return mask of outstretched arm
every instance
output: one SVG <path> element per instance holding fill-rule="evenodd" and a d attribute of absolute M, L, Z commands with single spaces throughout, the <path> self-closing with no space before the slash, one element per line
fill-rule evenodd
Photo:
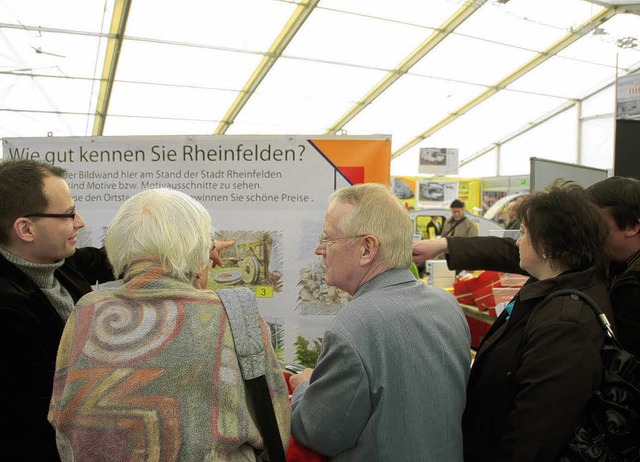
<path fill-rule="evenodd" d="M 449 269 L 456 270 L 490 270 L 521 274 L 528 274 L 519 267 L 519 251 L 515 241 L 509 238 L 503 238 L 492 236 L 478 236 L 476 237 L 454 237 L 417 241 L 412 245 L 412 257 L 414 262 L 419 262 L 430 259 L 441 253 L 445 253 Z"/>
<path fill-rule="evenodd" d="M 448 244 L 446 238 L 441 238 L 439 239 L 423 240 L 415 242 L 412 246 L 412 256 L 413 262 L 418 263 L 427 260 L 432 259 L 439 254 L 444 252 L 448 252 Z"/>
<path fill-rule="evenodd" d="M 447 254 L 448 268 L 458 270 L 458 269 L 473 270 L 490 270 L 510 273 L 523 274 L 528 274 L 519 267 L 519 250 L 514 240 L 509 238 L 504 238 L 493 236 L 479 236 L 477 237 L 455 237 L 447 238 Z"/>

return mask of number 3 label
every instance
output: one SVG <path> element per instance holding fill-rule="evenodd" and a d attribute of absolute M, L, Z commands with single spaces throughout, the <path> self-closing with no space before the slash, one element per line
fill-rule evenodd
<path fill-rule="evenodd" d="M 259 298 L 272 298 L 273 296 L 273 287 L 271 286 L 257 286 L 256 289 L 256 297 Z"/>

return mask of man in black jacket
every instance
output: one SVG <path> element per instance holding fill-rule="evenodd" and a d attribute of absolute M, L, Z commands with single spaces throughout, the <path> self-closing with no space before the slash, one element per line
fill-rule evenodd
<path fill-rule="evenodd" d="M 618 337 L 623 346 L 640 359 L 640 179 L 613 176 L 587 187 L 587 193 L 598 206 L 609 228 L 608 251 L 611 262 L 609 277 L 609 290 Z"/>
<path fill-rule="evenodd" d="M 59 461 L 53 428 L 46 419 L 51 397 L 57 349 L 65 322 L 78 299 L 91 290 L 91 284 L 115 279 L 104 251 L 94 248 L 75 249 L 79 230 L 85 226 L 85 222 L 76 210 L 64 169 L 31 160 L 7 160 L 0 163 L 0 368 L 2 375 L 0 382 L 0 406 L 4 429 L 0 434 L 0 453 L 3 459 L 14 461 Z"/>
<path fill-rule="evenodd" d="M 602 215 L 609 226 L 608 255 L 611 263 L 609 278 L 609 293 L 613 309 L 616 332 L 618 339 L 626 350 L 640 358 L 640 267 L 640 180 L 623 177 L 611 177 L 587 187 L 587 193 L 600 208 Z M 455 238 L 419 241 L 413 244 L 413 261 L 417 262 L 432 258 L 445 251 L 449 269 L 465 268 L 471 270 L 490 270 L 514 273 L 524 273 L 519 267 L 519 251 L 513 239 L 493 237 Z"/>

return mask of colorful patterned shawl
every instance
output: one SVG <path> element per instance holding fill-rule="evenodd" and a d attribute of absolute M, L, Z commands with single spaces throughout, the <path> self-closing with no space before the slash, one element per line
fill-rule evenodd
<path fill-rule="evenodd" d="M 256 461 L 255 449 L 264 449 L 264 444 L 255 423 L 255 416 L 243 382 L 226 313 L 216 292 L 196 289 L 190 285 L 166 276 L 157 261 L 142 261 L 128 267 L 123 286 L 90 293 L 79 301 L 65 328 L 58 353 L 49 419 L 56 430 L 57 444 L 63 461 Z M 262 319 L 263 338 L 267 355 L 267 378 L 284 446 L 288 447 L 291 417 L 286 384 L 269 340 L 268 327 Z"/>

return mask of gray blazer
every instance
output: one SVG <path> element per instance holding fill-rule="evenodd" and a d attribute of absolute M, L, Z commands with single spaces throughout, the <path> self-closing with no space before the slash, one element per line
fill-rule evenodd
<path fill-rule="evenodd" d="M 468 324 L 455 297 L 444 290 L 418 282 L 408 269 L 392 269 L 381 274 L 358 289 L 351 302 L 342 308 L 324 335 L 321 355 L 309 382 L 298 386 L 292 397 L 292 433 L 298 442 L 337 460 L 362 461 L 463 461 L 461 420 L 465 405 L 466 386 L 470 368 L 470 336 Z"/>

